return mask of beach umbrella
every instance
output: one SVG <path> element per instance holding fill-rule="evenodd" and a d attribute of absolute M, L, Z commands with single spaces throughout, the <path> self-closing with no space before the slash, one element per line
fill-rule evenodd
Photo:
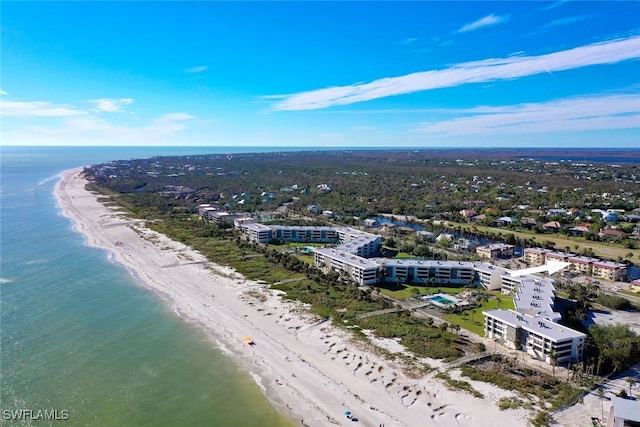
<path fill-rule="evenodd" d="M 245 341 L 251 341 L 251 337 L 250 336 L 246 336 L 242 339 Z"/>
<path fill-rule="evenodd" d="M 348 416 L 351 415 L 351 411 L 345 411 L 344 414 Z"/>

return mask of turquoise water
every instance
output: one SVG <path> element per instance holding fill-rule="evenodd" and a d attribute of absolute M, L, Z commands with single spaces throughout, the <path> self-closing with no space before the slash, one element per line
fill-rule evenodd
<path fill-rule="evenodd" d="M 435 296 L 427 298 L 428 299 L 441 304 L 448 305 L 453 305 L 457 304 L 457 301 L 440 295 L 435 295 Z"/>
<path fill-rule="evenodd" d="M 112 160 L 211 151 L 203 148 L 184 149 L 130 148 L 90 148 L 0 147 L 1 161 L 0 332 L 0 418 L 9 409 L 70 411 L 65 425 L 140 426 L 286 426 L 293 425 L 273 409 L 250 376 L 214 347 L 202 331 L 180 319 L 153 294 L 138 284 L 126 270 L 110 261 L 107 252 L 85 246 L 83 236 L 73 231 L 71 221 L 59 214 L 53 193 L 60 171 L 73 167 Z M 46 425 L 53 422 L 37 421 L 32 425 Z M 226 153 L 234 149 L 217 149 Z"/>

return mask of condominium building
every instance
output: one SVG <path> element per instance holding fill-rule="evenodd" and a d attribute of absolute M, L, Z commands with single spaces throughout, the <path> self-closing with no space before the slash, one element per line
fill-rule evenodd
<path fill-rule="evenodd" d="M 236 220 L 236 227 L 240 229 L 248 240 L 258 243 L 269 243 L 272 239 L 272 229 L 265 225 L 253 222 L 244 222 L 238 223 Z"/>
<path fill-rule="evenodd" d="M 481 246 L 476 247 L 476 253 L 480 256 L 493 259 L 494 258 L 508 258 L 513 256 L 514 252 L 514 246 L 512 245 L 501 243 L 487 245 Z"/>
<path fill-rule="evenodd" d="M 625 279 L 627 271 L 627 265 L 625 264 L 606 261 L 597 261 L 592 263 L 592 276 L 598 278 L 611 281 L 622 281 Z"/>
<path fill-rule="evenodd" d="M 513 349 L 524 351 L 538 359 L 552 364 L 554 357 L 557 363 L 580 361 L 584 354 L 584 346 L 586 335 L 539 316 L 534 316 L 513 310 L 490 310 L 484 312 L 485 320 L 485 336 Z"/>
<path fill-rule="evenodd" d="M 524 260 L 528 265 L 535 266 L 541 265 L 545 264 L 546 259 L 545 255 L 551 251 L 547 249 L 541 248 L 524 248 Z"/>
<path fill-rule="evenodd" d="M 450 261 L 395 259 L 381 259 L 377 261 L 382 265 L 384 274 L 383 277 L 386 282 L 395 282 L 419 284 L 452 284 L 462 285 L 472 283 L 474 278 L 474 268 L 473 263 L 469 262 Z"/>
<path fill-rule="evenodd" d="M 551 261 L 555 261 L 568 262 L 569 257 L 574 257 L 575 255 L 571 253 L 567 253 L 556 251 L 550 251 L 545 254 L 545 261 L 547 262 L 551 260 Z"/>
<path fill-rule="evenodd" d="M 592 269 L 593 263 L 600 261 L 595 258 L 580 256 L 573 256 L 569 257 L 567 261 L 571 263 L 571 268 L 575 273 L 583 275 L 592 275 Z"/>
<path fill-rule="evenodd" d="M 272 239 L 276 241 L 287 241 L 313 243 L 337 243 L 339 240 L 338 233 L 334 227 L 320 226 L 286 226 L 274 225 L 269 227 L 273 230 Z"/>
<path fill-rule="evenodd" d="M 501 289 L 502 283 L 502 275 L 506 273 L 507 269 L 485 262 L 476 262 L 474 265 L 474 271 L 479 282 L 482 287 L 487 290 L 494 290 Z"/>
<path fill-rule="evenodd" d="M 330 271 L 332 270 L 346 273 L 351 279 L 360 285 L 372 285 L 379 282 L 380 270 L 379 265 L 368 259 L 331 248 L 316 248 L 314 251 L 315 265 L 324 271 Z"/>

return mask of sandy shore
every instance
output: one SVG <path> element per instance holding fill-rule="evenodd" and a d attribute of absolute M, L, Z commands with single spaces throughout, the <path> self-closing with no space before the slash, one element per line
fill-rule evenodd
<path fill-rule="evenodd" d="M 146 286 L 162 298 L 179 316 L 204 328 L 217 346 L 248 370 L 271 402 L 297 424 L 310 426 L 351 425 L 372 426 L 469 426 L 506 427 L 525 426 L 531 414 L 523 409 L 500 411 L 496 404 L 499 398 L 513 394 L 484 383 L 468 381 L 486 397 L 482 400 L 463 392 L 451 391 L 431 374 L 418 380 L 406 378 L 397 366 L 360 348 L 349 340 L 348 335 L 327 323 L 317 322 L 300 304 L 284 301 L 276 294 L 257 282 L 247 280 L 232 269 L 209 262 L 199 253 L 146 228 L 143 221 L 127 219 L 118 209 L 101 204 L 95 195 L 84 190 L 86 181 L 81 175 L 81 169 L 65 171 L 56 189 L 56 196 L 63 213 L 74 221 L 76 230 L 85 235 L 89 245 L 104 248 L 119 263 L 125 266 Z M 358 424 L 346 418 L 344 411 L 350 411 L 358 420 Z M 242 340 L 249 335 L 257 344 L 251 347 Z M 393 342 L 379 343 L 393 349 Z M 456 379 L 458 373 L 454 370 L 449 373 Z"/>

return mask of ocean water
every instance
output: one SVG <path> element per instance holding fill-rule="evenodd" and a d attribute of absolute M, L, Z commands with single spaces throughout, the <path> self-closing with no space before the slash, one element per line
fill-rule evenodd
<path fill-rule="evenodd" d="M 0 167 L 0 315 L 0 423 L 15 424 L 4 419 L 10 410 L 55 411 L 60 418 L 68 411 L 68 421 L 38 421 L 14 423 L 27 425 L 151 426 L 289 426 L 294 425 L 273 409 L 251 377 L 217 349 L 202 331 L 179 318 L 156 296 L 142 286 L 122 267 L 111 262 L 107 251 L 87 247 L 83 236 L 72 229 L 72 222 L 61 215 L 53 194 L 60 172 L 69 168 L 112 160 L 167 155 L 213 152 L 202 148 L 94 148 L 0 147 L 1 162 Z M 219 148 L 218 152 L 232 152 L 231 148 Z"/>

